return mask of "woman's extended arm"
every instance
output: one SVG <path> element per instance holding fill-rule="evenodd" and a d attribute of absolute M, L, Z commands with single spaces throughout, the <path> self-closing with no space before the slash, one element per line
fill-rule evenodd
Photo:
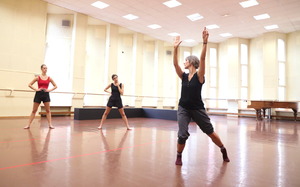
<path fill-rule="evenodd" d="M 53 80 L 54 79 L 50 78 L 50 81 L 53 86 L 53 88 L 46 91 L 49 92 L 50 92 L 56 89 L 57 89 L 57 85 L 56 84 Z"/>
<path fill-rule="evenodd" d="M 175 38 L 174 45 L 173 61 L 173 62 L 176 72 L 180 79 L 182 79 L 183 72 L 178 63 L 178 48 L 182 41 L 180 41 L 180 36 L 178 36 Z"/>
<path fill-rule="evenodd" d="M 111 84 L 110 84 L 104 89 L 105 90 L 103 91 L 111 94 L 112 93 L 107 90 L 111 87 Z"/>
<path fill-rule="evenodd" d="M 199 82 L 202 83 L 204 83 L 205 67 L 205 62 L 207 46 L 208 38 L 209 34 L 207 30 L 206 29 L 205 27 L 202 33 L 203 42 L 203 46 L 202 51 L 200 57 L 200 63 L 198 73 Z"/>
<path fill-rule="evenodd" d="M 39 89 L 38 88 L 34 88 L 33 85 L 34 83 L 38 81 L 38 76 L 36 77 L 30 82 L 28 86 L 33 90 L 35 91 L 39 91 Z"/>
<path fill-rule="evenodd" d="M 123 95 L 124 91 L 124 84 L 120 85 L 122 84 L 118 84 L 118 89 L 121 95 Z"/>

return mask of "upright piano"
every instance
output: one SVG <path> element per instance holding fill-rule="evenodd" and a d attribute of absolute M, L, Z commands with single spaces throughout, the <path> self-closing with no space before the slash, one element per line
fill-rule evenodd
<path fill-rule="evenodd" d="M 262 119 L 262 114 L 261 114 L 263 111 L 263 117 L 265 117 L 265 113 L 266 109 L 277 108 L 289 108 L 293 110 L 294 114 L 294 119 L 297 120 L 297 114 L 299 106 L 299 102 L 281 101 L 272 101 L 264 100 L 266 101 L 260 100 L 262 101 L 255 100 L 254 101 L 250 101 L 250 104 L 246 107 L 249 108 L 254 108 L 256 111 L 256 118 L 258 119 Z"/>

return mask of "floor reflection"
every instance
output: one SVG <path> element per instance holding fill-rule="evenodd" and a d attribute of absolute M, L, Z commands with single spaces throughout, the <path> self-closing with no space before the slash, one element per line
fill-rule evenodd
<path fill-rule="evenodd" d="M 99 133 L 105 150 L 107 151 L 104 156 L 102 162 L 103 160 L 102 168 L 105 172 L 101 177 L 104 183 L 111 183 L 115 180 L 115 176 L 119 174 L 122 168 L 122 164 L 120 160 L 125 141 L 129 132 L 129 131 L 126 130 L 120 137 L 120 133 L 115 133 L 118 131 L 107 131 L 103 132 L 103 130 L 100 130 Z M 119 139 L 121 136 L 121 138 L 119 142 L 115 147 L 115 139 Z"/>
<path fill-rule="evenodd" d="M 29 130 L 25 130 L 28 132 L 28 136 L 31 141 L 31 150 L 32 162 L 36 162 L 45 161 L 48 159 L 48 151 L 50 139 L 51 134 L 52 130 L 50 128 L 47 132 L 47 134 L 46 136 L 41 150 L 39 152 L 39 149 L 37 145 L 36 146 L 36 141 L 42 142 L 40 141 L 45 138 L 34 138 L 33 133 L 32 134 L 31 129 L 27 129 Z"/>
<path fill-rule="evenodd" d="M 217 171 L 216 168 L 212 174 L 213 177 L 212 177 L 210 181 L 207 182 L 206 186 L 214 187 L 218 186 L 222 186 L 222 183 L 224 183 L 222 179 L 224 176 L 226 172 L 227 166 L 230 163 L 227 163 L 223 162 L 223 163 L 219 169 Z"/>
<path fill-rule="evenodd" d="M 298 143 L 298 127 L 297 123 L 289 124 L 280 124 L 272 123 L 271 120 L 263 120 L 261 121 L 257 121 L 255 129 L 255 131 L 251 131 L 251 137 L 253 140 L 260 141 L 268 141 L 284 143 Z"/>
<path fill-rule="evenodd" d="M 34 182 L 38 185 L 43 185 L 43 184 L 46 179 L 47 175 L 40 175 L 41 172 L 44 172 L 45 174 L 49 173 L 49 168 L 51 171 L 51 167 L 45 163 L 43 162 L 47 162 L 48 158 L 49 144 L 51 136 L 52 130 L 48 128 L 47 132 L 46 137 L 43 137 L 43 133 L 40 133 L 44 130 L 40 130 L 39 133 L 38 138 L 35 138 L 31 130 L 31 129 L 26 130 L 28 134 L 28 138 L 32 141 L 30 141 L 31 155 L 32 171 L 31 171 L 33 175 L 39 176 L 39 180 L 38 180 Z M 37 164 L 40 163 L 42 164 Z"/>
<path fill-rule="evenodd" d="M 97 130 L 98 120 L 75 121 L 71 118 L 53 118 L 53 123 L 57 128 L 53 130 L 48 130 L 46 120 L 41 120 L 41 127 L 35 126 L 29 130 L 23 130 L 23 124 L 27 123 L 27 119 L 6 120 L 0 118 L 0 150 L 1 154 L 0 165 L 0 186 L 86 186 L 133 187 L 137 186 L 186 187 L 210 186 L 223 187 L 241 186 L 246 187 L 269 186 L 300 186 L 300 180 L 298 176 L 300 172 L 300 154 L 298 132 L 299 121 L 295 122 L 280 120 L 271 120 L 257 121 L 253 118 L 230 118 L 219 116 L 210 116 L 218 133 L 228 149 L 231 163 L 223 163 L 220 151 L 195 124 L 190 125 L 191 134 L 184 157 L 184 165 L 178 168 L 174 163 L 176 154 L 177 130 L 177 122 L 175 121 L 145 119 L 141 118 L 130 119 L 130 123 L 135 129 L 127 132 L 121 119 L 111 119 L 106 129 L 101 131 Z"/>
<path fill-rule="evenodd" d="M 173 178 L 177 179 L 175 181 L 175 185 L 173 186 L 180 187 L 185 187 L 187 186 L 185 182 L 186 181 L 188 180 L 188 177 L 186 177 L 186 173 L 185 173 L 183 168 L 179 166 L 177 167 L 176 168 L 175 177 Z"/>

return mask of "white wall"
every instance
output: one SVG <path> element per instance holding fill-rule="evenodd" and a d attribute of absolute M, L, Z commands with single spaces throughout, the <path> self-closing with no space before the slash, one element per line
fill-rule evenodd
<path fill-rule="evenodd" d="M 300 86 L 299 82 L 300 78 L 300 31 L 296 31 L 298 32 L 291 33 L 287 35 L 287 66 L 286 70 L 287 70 L 286 74 L 287 82 L 287 90 L 286 92 L 287 100 L 294 101 L 299 101 L 300 99 Z"/>
<path fill-rule="evenodd" d="M 263 58 L 263 41 L 262 37 L 261 37 L 250 40 L 249 52 L 250 50 L 249 57 L 249 83 L 248 81 L 249 87 L 249 97 L 253 100 L 259 100 L 263 99 L 263 87 L 264 85 L 262 80 L 264 67 Z"/>
<path fill-rule="evenodd" d="M 0 26 L 1 24 L 0 34 L 0 89 L 28 89 L 28 85 L 33 79 L 35 74 L 40 74 L 40 65 L 44 62 L 45 46 L 45 31 L 46 27 L 47 5 L 44 1 L 36 0 L 0 0 Z M 13 93 L 12 97 L 6 97 L 10 92 L 0 92 L 0 116 L 25 116 L 30 114 L 33 100 L 34 92 L 26 93 Z"/>
<path fill-rule="evenodd" d="M 88 25 L 87 37 L 86 46 L 86 53 L 87 51 L 86 57 L 85 74 L 84 91 L 87 93 L 97 93 L 102 92 L 107 85 L 108 84 L 105 80 L 105 68 L 104 70 L 105 65 L 105 61 L 106 31 L 106 26 L 100 25 Z M 104 97 L 100 97 L 92 95 L 89 95 L 84 98 L 84 105 L 97 106 L 101 106 L 105 102 Z"/>
<path fill-rule="evenodd" d="M 101 21 L 90 23 L 91 18 L 85 15 L 74 12 L 73 17 L 71 44 L 71 58 L 70 62 L 71 90 L 79 93 L 87 92 L 104 93 L 103 89 L 111 82 L 111 74 L 118 73 L 121 82 L 125 84 L 125 95 L 164 97 L 177 98 L 166 101 L 148 98 L 143 100 L 139 97 L 133 98 L 124 97 L 124 104 L 139 106 L 176 106 L 180 95 L 181 80 L 177 77 L 173 65 L 173 55 L 166 55 L 167 50 L 173 51 L 172 44 L 150 38 L 145 35 L 131 31 L 123 32 L 125 28 Z M 300 87 L 298 83 L 300 65 L 299 61 L 300 53 L 300 31 L 287 34 L 272 32 L 250 40 L 233 38 L 218 44 L 209 44 L 208 47 L 216 47 L 218 51 L 218 79 L 217 98 L 240 98 L 240 67 L 239 63 L 240 55 L 240 44 L 244 42 L 249 43 L 249 99 L 277 99 L 278 75 L 278 67 L 276 58 L 277 38 L 283 38 L 287 43 L 287 79 L 286 92 L 287 100 L 299 100 Z M 1 19 L 0 40 L 0 73 L 0 89 L 22 89 L 29 90 L 28 83 L 34 78 L 34 74 L 40 73 L 40 65 L 44 63 L 45 53 L 47 10 L 47 3 L 39 0 L 1 0 L 0 5 L 0 17 L 6 19 Z M 0 91 L 0 116 L 28 116 L 32 108 L 33 92 L 14 92 L 11 97 L 9 91 Z M 72 107 L 81 107 L 85 105 L 106 105 L 107 96 L 88 96 L 84 102 L 82 95 L 76 95 L 72 100 Z M 180 47 L 179 64 L 183 64 L 183 52 L 188 50 L 191 54 L 199 56 L 202 48 L 202 43 L 192 48 L 188 47 Z M 203 93 L 204 98 L 209 96 L 209 72 L 207 68 L 206 81 Z M 217 107 L 227 107 L 225 102 L 219 102 Z M 56 80 L 58 86 L 64 85 L 60 80 Z M 206 59 L 209 68 L 209 50 Z M 64 73 L 59 70 L 52 71 L 54 73 Z M 62 14 L 60 18 L 67 16 Z"/>

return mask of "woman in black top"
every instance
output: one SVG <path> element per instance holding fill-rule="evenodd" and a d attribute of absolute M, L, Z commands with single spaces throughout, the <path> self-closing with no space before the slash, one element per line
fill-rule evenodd
<path fill-rule="evenodd" d="M 178 48 L 181 43 L 179 35 L 175 40 L 174 45 L 173 63 L 177 74 L 182 81 L 181 97 L 179 103 L 177 115 L 179 128 L 178 133 L 177 158 L 175 164 L 178 165 L 182 165 L 182 153 L 184 149 L 186 141 L 189 137 L 188 126 L 192 118 L 195 121 L 202 131 L 208 135 L 216 145 L 220 147 L 223 157 L 223 161 L 228 162 L 230 161 L 227 155 L 227 152 L 222 142 L 219 137 L 214 131 L 214 129 L 206 112 L 202 99 L 201 95 L 202 85 L 204 84 L 205 80 L 204 76 L 205 72 L 205 58 L 206 54 L 207 44 L 209 34 L 205 27 L 202 34 L 203 42 L 203 46 L 200 58 L 200 62 L 196 56 L 191 56 L 187 57 L 184 64 L 184 68 L 189 70 L 189 73 L 185 73 L 178 64 Z M 197 71 L 198 67 L 200 69 Z"/>
<path fill-rule="evenodd" d="M 122 104 L 122 100 L 120 95 L 123 95 L 124 90 L 124 86 L 123 84 L 118 82 L 118 77 L 116 74 L 112 74 L 112 79 L 114 82 L 108 85 L 104 90 L 106 92 L 111 94 L 111 95 L 107 104 L 106 110 L 102 116 L 102 118 L 99 126 L 98 129 L 102 129 L 103 124 L 107 117 L 113 106 L 118 107 L 118 109 L 125 124 L 127 128 L 127 130 L 131 130 L 129 126 L 127 118 Z M 111 92 L 108 91 L 109 88 L 111 88 Z"/>

